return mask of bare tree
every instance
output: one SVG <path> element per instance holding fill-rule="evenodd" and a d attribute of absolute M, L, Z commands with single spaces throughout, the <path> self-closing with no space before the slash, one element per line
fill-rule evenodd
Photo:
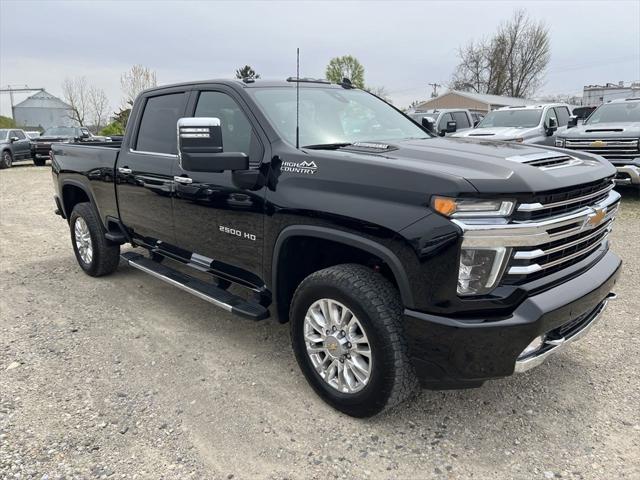
<path fill-rule="evenodd" d="M 123 103 L 128 106 L 132 106 L 135 99 L 143 90 L 157 86 L 156 73 L 148 68 L 138 64 L 133 66 L 130 70 L 121 75 L 121 85 L 124 96 Z"/>
<path fill-rule="evenodd" d="M 387 102 L 392 104 L 393 102 L 388 92 L 384 86 L 381 86 L 377 87 L 366 87 L 366 90 Z"/>
<path fill-rule="evenodd" d="M 524 10 L 517 10 L 508 22 L 502 24 L 493 37 L 476 42 L 472 42 L 459 50 L 460 62 L 452 78 L 451 87 L 455 89 L 500 95 L 507 95 L 515 97 L 530 97 L 541 85 L 550 57 L 549 31 L 543 22 L 535 22 L 530 19 Z"/>
<path fill-rule="evenodd" d="M 69 117 L 80 126 L 85 126 L 85 121 L 89 112 L 89 88 L 85 77 L 78 77 L 74 79 L 68 78 L 64 80 L 62 87 L 63 95 L 66 102 L 70 107 L 70 113 Z"/>
<path fill-rule="evenodd" d="M 102 127 L 106 124 L 108 120 L 109 102 L 104 90 L 96 87 L 91 87 L 89 90 L 88 95 L 91 117 L 91 124 L 96 133 L 100 131 Z"/>

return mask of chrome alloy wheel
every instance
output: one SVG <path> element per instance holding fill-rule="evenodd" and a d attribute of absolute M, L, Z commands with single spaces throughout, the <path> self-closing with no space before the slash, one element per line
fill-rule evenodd
<path fill-rule="evenodd" d="M 76 246 L 79 254 L 83 262 L 88 265 L 91 264 L 93 256 L 93 248 L 89 229 L 85 221 L 81 216 L 75 219 L 74 230 L 74 234 Z"/>
<path fill-rule="evenodd" d="M 334 300 L 325 298 L 318 300 L 311 305 L 307 311 L 304 322 L 304 335 L 307 353 L 318 373 L 325 382 L 335 389 L 343 393 L 355 393 L 363 389 L 370 380 L 373 364 L 373 359 L 369 342 L 364 329 L 355 315 L 344 305 Z"/>

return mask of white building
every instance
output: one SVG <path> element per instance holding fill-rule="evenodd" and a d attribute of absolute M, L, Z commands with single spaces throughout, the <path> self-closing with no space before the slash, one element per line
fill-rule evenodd
<path fill-rule="evenodd" d="M 73 122 L 71 118 L 71 107 L 60 99 L 43 90 L 42 90 L 15 105 L 13 112 L 15 122 L 20 127 L 29 127 L 33 128 L 40 127 L 44 129 L 57 126 L 72 126 Z"/>
<path fill-rule="evenodd" d="M 611 100 L 621 98 L 640 97 L 640 83 L 634 82 L 625 87 L 624 82 L 618 82 L 618 84 L 608 83 L 605 85 L 588 85 L 583 87 L 583 99 L 582 104 L 585 106 L 598 106 Z"/>

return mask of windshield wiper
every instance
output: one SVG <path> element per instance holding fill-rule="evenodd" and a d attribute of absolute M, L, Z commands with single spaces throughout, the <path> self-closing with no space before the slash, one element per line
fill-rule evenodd
<path fill-rule="evenodd" d="M 333 150 L 337 149 L 351 145 L 351 143 L 349 142 L 335 142 L 337 143 L 316 144 L 303 146 L 302 148 L 310 149 L 327 150 Z"/>

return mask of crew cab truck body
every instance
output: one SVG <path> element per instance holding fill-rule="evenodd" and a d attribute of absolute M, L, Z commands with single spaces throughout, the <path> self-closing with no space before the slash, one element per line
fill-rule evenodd
<path fill-rule="evenodd" d="M 456 133 L 451 136 L 475 138 L 482 140 L 514 141 L 518 143 L 548 145 L 554 145 L 556 136 L 567 129 L 571 110 L 567 104 L 547 104 L 507 107 L 503 107 L 490 112 L 472 129 Z"/>
<path fill-rule="evenodd" d="M 565 148 L 575 151 L 582 151 L 600 155 L 610 161 L 617 168 L 616 183 L 623 185 L 630 185 L 640 189 L 640 98 L 630 98 L 614 100 L 598 107 L 581 125 L 577 125 L 577 118 L 571 119 L 567 130 L 559 134 L 556 139 L 556 146 Z"/>
<path fill-rule="evenodd" d="M 69 221 L 73 247 L 80 266 L 90 275 L 105 275 L 117 268 L 121 244 L 130 243 L 149 255 L 128 251 L 121 256 L 129 264 L 235 314 L 258 321 L 272 315 L 280 322 L 290 322 L 293 351 L 309 384 L 326 402 L 352 416 L 370 416 L 407 398 L 421 384 L 430 388 L 476 387 L 486 381 L 529 369 L 586 333 L 603 311 L 619 273 L 621 262 L 609 249 L 607 239 L 621 197 L 612 189 L 615 168 L 597 156 L 575 152 L 575 158 L 556 148 L 435 137 L 390 105 L 363 91 L 340 85 L 291 79 L 286 82 L 211 81 L 167 86 L 146 91 L 136 100 L 121 146 L 53 145 L 52 167 L 58 213 Z M 207 275 L 206 282 L 184 271 Z"/>

